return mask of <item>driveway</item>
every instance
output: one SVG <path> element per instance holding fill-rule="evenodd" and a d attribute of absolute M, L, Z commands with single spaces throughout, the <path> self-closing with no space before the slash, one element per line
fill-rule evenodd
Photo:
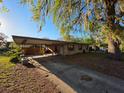
<path fill-rule="evenodd" d="M 47 60 L 47 57 L 46 59 L 40 58 L 42 59 L 34 59 L 36 60 L 44 67 L 50 71 L 50 73 L 54 74 L 55 75 L 61 80 L 63 81 L 71 87 L 78 93 L 124 93 L 124 80 L 119 79 L 114 77 L 108 76 L 95 71 L 90 70 L 86 68 L 82 68 L 80 65 L 74 64 L 67 64 L 64 62 L 57 60 L 55 63 L 54 60 Z"/>

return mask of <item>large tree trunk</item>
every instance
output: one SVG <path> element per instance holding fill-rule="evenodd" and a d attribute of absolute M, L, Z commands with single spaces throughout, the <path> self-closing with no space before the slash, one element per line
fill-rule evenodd
<path fill-rule="evenodd" d="M 108 41 L 108 51 L 109 57 L 113 59 L 120 60 L 121 58 L 120 44 L 119 40 L 118 39 L 114 40 L 110 37 Z"/>
<path fill-rule="evenodd" d="M 116 26 L 115 21 L 115 14 L 116 16 L 115 9 L 115 5 L 117 2 L 117 0 L 105 0 L 106 10 L 107 18 L 106 22 L 108 27 L 110 31 L 108 38 L 108 49 L 109 57 L 113 58 L 114 59 L 120 60 L 121 58 L 120 43 L 118 39 L 117 38 L 115 39 L 112 38 L 112 34 L 110 33 L 114 33 L 115 29 L 115 24 Z"/>

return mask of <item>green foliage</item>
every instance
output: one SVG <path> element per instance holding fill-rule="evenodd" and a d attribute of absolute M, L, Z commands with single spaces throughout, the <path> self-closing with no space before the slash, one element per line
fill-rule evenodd
<path fill-rule="evenodd" d="M 0 8 L 0 13 L 4 13 L 9 12 L 9 9 L 5 6 L 3 5 L 4 1 L 2 0 L 0 0 L 0 5 L 1 3 Z"/>
<path fill-rule="evenodd" d="M 10 61 L 14 63 L 18 63 L 21 62 L 21 58 L 19 53 L 13 53 L 15 54 L 11 55 Z"/>
<path fill-rule="evenodd" d="M 4 13 L 9 12 L 8 8 L 4 6 L 3 5 L 0 9 L 0 13 Z"/>
<path fill-rule="evenodd" d="M 0 48 L 0 54 L 6 56 L 10 56 L 18 50 L 19 50 L 19 45 L 18 47 L 15 43 L 11 42 L 7 42 L 4 48 Z"/>
<path fill-rule="evenodd" d="M 43 47 L 40 51 L 41 54 L 44 54 L 45 53 L 45 49 Z"/>
<path fill-rule="evenodd" d="M 10 62 L 10 57 L 6 56 L 0 56 L 0 69 L 6 69 L 10 68 L 14 66 L 15 65 Z"/>
<path fill-rule="evenodd" d="M 21 49 L 19 47 L 15 47 L 17 48 L 11 50 L 10 52 L 9 50 L 9 54 L 11 58 L 10 61 L 16 63 L 21 62 L 21 55 L 20 57 L 21 53 Z"/>
<path fill-rule="evenodd" d="M 91 44 L 95 44 L 95 40 L 93 38 L 89 37 L 88 38 L 84 38 L 83 42 L 84 40 L 84 43 Z"/>
<path fill-rule="evenodd" d="M 20 55 L 21 51 L 20 47 L 16 45 L 13 43 L 10 44 L 14 47 L 6 48 L 4 48 L 8 50 L 3 51 L 2 55 L 10 57 L 10 62 L 12 62 L 16 63 L 21 61 L 21 59 Z"/>
<path fill-rule="evenodd" d="M 109 41 L 108 37 L 110 37 L 114 40 L 118 40 L 123 41 L 124 35 L 124 26 L 120 25 L 123 24 L 124 24 L 124 20 L 123 16 L 124 16 L 123 0 L 110 0 L 112 1 L 104 0 L 21 0 L 24 1 L 26 3 L 28 3 L 33 2 L 29 5 L 31 5 L 31 7 L 33 15 L 33 19 L 39 22 L 40 24 L 40 30 L 45 22 L 46 16 L 48 16 L 48 15 L 53 17 L 53 21 L 60 30 L 62 35 L 64 38 L 64 39 L 68 40 L 73 37 L 70 34 L 70 32 L 82 32 L 83 28 L 82 28 L 84 25 L 84 30 L 88 32 L 89 33 L 90 31 L 90 36 L 91 34 L 94 41 L 95 39 L 96 43 L 105 43 Z"/>
<path fill-rule="evenodd" d="M 0 3 L 4 2 L 2 1 L 4 0 L 0 0 Z"/>
<path fill-rule="evenodd" d="M 0 55 L 8 57 L 10 62 L 12 62 L 16 63 L 21 61 L 20 53 L 21 51 L 20 47 L 16 45 L 16 44 L 12 42 L 8 42 L 8 46 L 7 44 L 5 48 L 1 48 L 0 51 Z"/>
<path fill-rule="evenodd" d="M 21 0 L 21 4 L 25 4 L 25 3 L 29 4 L 33 4 L 34 2 L 34 0 Z"/>
<path fill-rule="evenodd" d="M 124 52 L 124 42 L 123 41 L 121 45 L 120 48 L 121 46 L 121 51 Z"/>
<path fill-rule="evenodd" d="M 0 48 L 0 55 L 6 55 L 6 52 L 9 50 L 6 48 Z"/>

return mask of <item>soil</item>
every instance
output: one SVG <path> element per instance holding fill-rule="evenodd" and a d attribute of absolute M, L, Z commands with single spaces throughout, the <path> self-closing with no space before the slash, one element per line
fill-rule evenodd
<path fill-rule="evenodd" d="M 58 88 L 57 90 L 57 85 L 54 84 L 48 79 L 49 75 L 48 77 L 47 73 L 41 71 L 40 74 L 38 70 L 38 69 L 31 65 L 30 64 L 26 66 L 20 65 L 22 64 L 18 64 L 14 67 L 10 69 L 12 70 L 9 70 L 11 73 L 7 75 L 7 77 L 0 78 L 0 93 L 61 93 L 61 90 L 60 92 Z M 4 73 L 6 72 L 2 71 L 0 73 Z"/>

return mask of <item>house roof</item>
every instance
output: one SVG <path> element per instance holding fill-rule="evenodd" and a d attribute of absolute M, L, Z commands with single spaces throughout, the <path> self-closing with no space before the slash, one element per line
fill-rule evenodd
<path fill-rule="evenodd" d="M 60 45 L 67 44 L 74 44 L 85 45 L 89 45 L 87 44 L 81 43 L 71 42 L 56 40 L 45 39 L 39 38 L 28 37 L 22 36 L 16 36 L 14 35 L 12 36 L 15 43 L 20 45 L 25 44 L 39 45 L 41 44 L 42 46 L 42 44 L 47 45 L 51 45 L 56 44 Z"/>

